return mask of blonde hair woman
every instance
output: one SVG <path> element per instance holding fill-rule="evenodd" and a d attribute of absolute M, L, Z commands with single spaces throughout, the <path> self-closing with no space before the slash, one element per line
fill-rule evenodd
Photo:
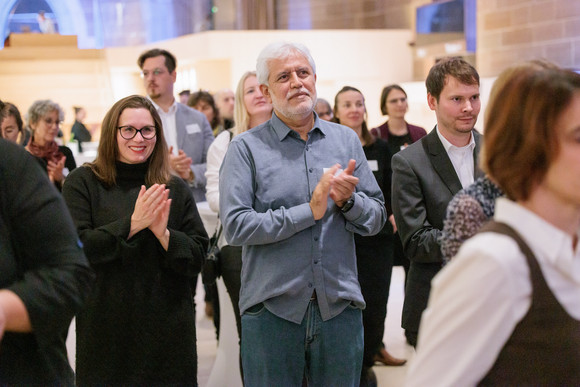
<path fill-rule="evenodd" d="M 211 209 L 217 213 L 219 209 L 219 171 L 232 137 L 240 134 L 270 119 L 272 112 L 272 106 L 265 98 L 260 90 L 255 71 L 248 71 L 241 78 L 235 92 L 235 100 L 234 117 L 236 124 L 234 128 L 224 131 L 218 135 L 208 150 L 206 176 L 207 180 L 206 189 L 206 198 Z M 242 250 L 240 246 L 227 246 L 223 235 L 219 243 L 222 254 L 221 267 L 222 276 L 232 302 L 239 337 L 241 337 L 241 323 L 238 303 L 241 283 L 241 260 Z"/>

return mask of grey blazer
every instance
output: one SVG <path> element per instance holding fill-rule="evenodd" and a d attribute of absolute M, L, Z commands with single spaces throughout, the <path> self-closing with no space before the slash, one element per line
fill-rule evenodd
<path fill-rule="evenodd" d="M 406 287 L 401 327 L 414 333 L 418 332 L 422 312 L 426 308 L 433 277 L 442 268 L 442 256 L 438 237 L 442 229 L 447 206 L 453 197 L 462 187 L 458 177 L 443 145 L 434 129 L 429 134 L 392 157 L 392 205 L 396 223 L 403 244 L 406 257 L 411 261 Z M 483 175 L 477 164 L 480 149 L 481 135 L 473 129 L 472 134 L 476 143 L 474 151 L 475 179 Z"/>
<path fill-rule="evenodd" d="M 212 130 L 205 116 L 200 112 L 180 103 L 177 103 L 176 120 L 177 140 L 178 148 L 184 151 L 185 154 L 192 158 L 191 170 L 193 171 L 195 177 L 191 185 L 194 198 L 196 202 L 205 201 L 205 196 L 206 176 L 205 178 L 207 153 L 208 149 L 214 138 Z"/>

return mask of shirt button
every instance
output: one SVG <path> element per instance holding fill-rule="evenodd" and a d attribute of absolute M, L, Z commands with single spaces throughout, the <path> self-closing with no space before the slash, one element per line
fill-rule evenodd
<path fill-rule="evenodd" d="M 313 262 L 315 263 L 313 264 L 317 264 L 320 262 L 317 260 Z"/>
<path fill-rule="evenodd" d="M 309 146 L 306 146 L 305 149 L 307 152 L 309 150 Z"/>
<path fill-rule="evenodd" d="M 310 168 L 309 171 L 311 174 L 313 172 L 313 168 Z"/>
<path fill-rule="evenodd" d="M 309 288 L 312 288 L 313 286 L 312 282 L 311 284 L 310 282 L 308 285 Z"/>
<path fill-rule="evenodd" d="M 314 241 L 318 241 L 319 237 L 318 239 L 318 236 L 315 236 L 314 239 Z"/>

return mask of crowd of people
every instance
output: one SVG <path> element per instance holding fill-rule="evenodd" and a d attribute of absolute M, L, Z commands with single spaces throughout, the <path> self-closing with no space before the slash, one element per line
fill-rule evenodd
<path fill-rule="evenodd" d="M 233 90 L 174 92 L 177 60 L 168 50 L 156 48 L 145 51 L 137 59 L 147 96 L 132 95 L 115 102 L 102 120 L 96 160 L 77 167 L 72 151 L 58 139 L 64 112 L 54 100 L 35 100 L 23 118 L 14 103 L 0 103 L 0 280 L 0 384 L 84 385 L 197 385 L 196 310 L 194 299 L 209 240 L 196 204 L 204 201 L 218 214 L 220 271 L 235 313 L 242 381 L 248 386 L 377 386 L 374 365 L 401 366 L 408 362 L 389 353 L 383 340 L 393 265 L 403 265 L 406 274 L 402 324 L 408 344 L 416 349 L 406 377 L 409 386 L 494 385 L 576 385 L 580 383 L 580 256 L 580 75 L 547 62 L 531 61 L 507 69 L 494 84 L 484 121 L 485 133 L 475 128 L 481 108 L 479 75 L 473 65 L 458 57 L 443 58 L 431 68 L 426 80 L 427 102 L 438 122 L 430 132 L 405 120 L 409 106 L 406 91 L 398 84 L 385 85 L 379 103 L 387 122 L 375 128 L 368 128 L 365 96 L 357 87 L 343 86 L 331 103 L 316 96 L 316 64 L 306 45 L 277 41 L 266 46 L 257 57 L 256 69 L 246 72 Z M 74 106 L 75 120 L 71 133 L 82 152 L 82 143 L 97 139 L 84 123 L 86 110 Z M 72 318 L 76 318 L 76 377 L 66 359 L 66 335 Z M 204 288 L 219 335 L 219 308 L 216 284 Z"/>

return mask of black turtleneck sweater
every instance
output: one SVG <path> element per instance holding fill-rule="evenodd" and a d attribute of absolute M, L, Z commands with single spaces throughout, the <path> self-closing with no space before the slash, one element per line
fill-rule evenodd
<path fill-rule="evenodd" d="M 207 236 L 189 187 L 180 179 L 174 176 L 168 186 L 172 201 L 168 224 L 170 235 L 168 251 L 164 250 L 150 229 L 144 229 L 129 239 L 130 220 L 140 188 L 144 184 L 148 164 L 129 165 L 117 162 L 117 183 L 112 187 L 105 186 L 87 166 L 79 167 L 69 175 L 63 188 L 63 195 L 71 213 L 88 259 L 97 275 L 96 286 L 84 309 L 77 317 L 77 357 L 76 368 L 78 385 L 105 384 L 157 385 L 161 384 L 196 385 L 197 363 L 194 305 L 192 295 L 207 247 Z"/>

